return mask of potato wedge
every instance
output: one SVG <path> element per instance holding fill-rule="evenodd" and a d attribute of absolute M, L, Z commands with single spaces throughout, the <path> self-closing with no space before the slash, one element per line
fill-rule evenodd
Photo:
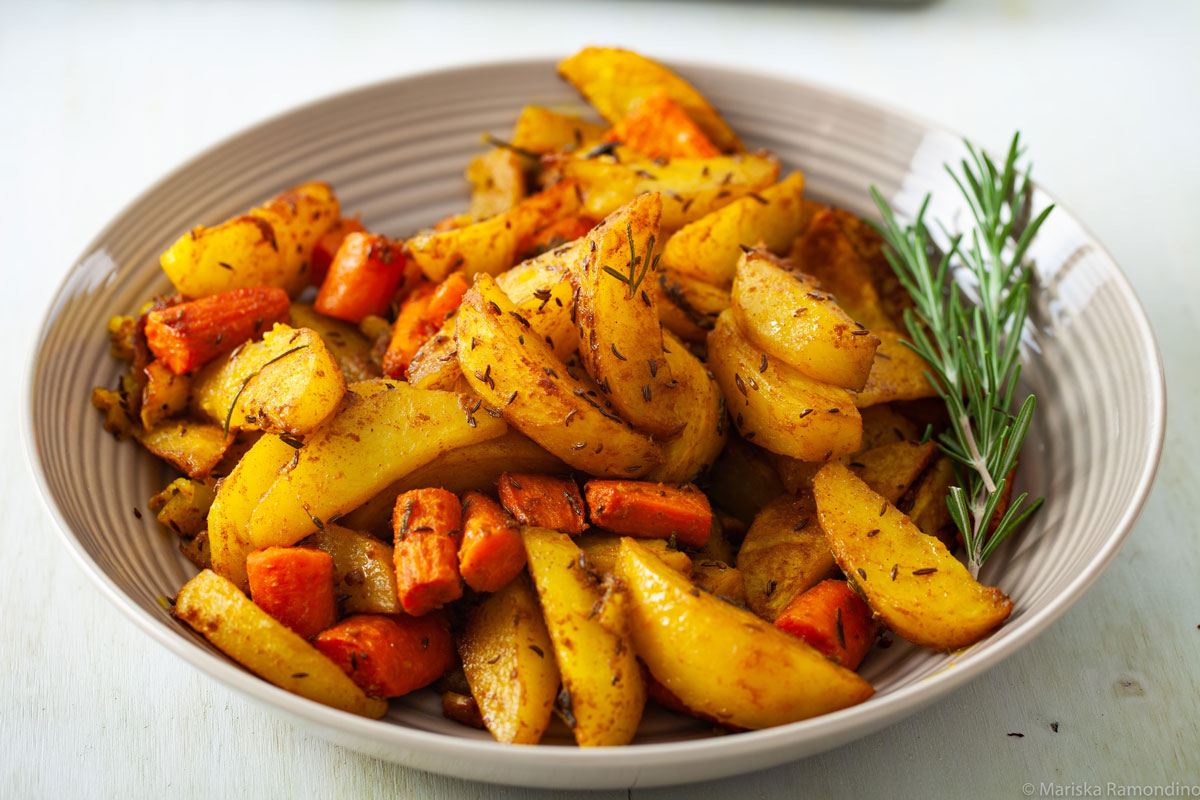
<path fill-rule="evenodd" d="M 188 478 L 178 478 L 154 496 L 148 502 L 148 509 L 155 513 L 159 523 L 170 529 L 178 536 L 187 538 L 196 536 L 207 528 L 206 518 L 215 496 L 213 489 L 206 483 Z"/>
<path fill-rule="evenodd" d="M 799 595 L 824 579 L 838 575 L 837 565 L 816 516 L 816 505 L 810 492 L 797 495 L 784 495 L 771 502 L 755 517 L 738 552 L 737 565 L 742 574 L 748 606 L 760 616 L 771 622 Z"/>
<path fill-rule="evenodd" d="M 290 324 L 292 328 L 309 328 L 317 333 L 335 360 L 346 382 L 356 382 L 381 376 L 379 367 L 371 358 L 372 343 L 362 334 L 357 326 L 319 313 L 309 304 L 293 303 L 290 309 Z"/>
<path fill-rule="evenodd" d="M 559 64 L 558 73 L 570 83 L 611 123 L 617 122 L 649 96 L 661 91 L 681 106 L 717 147 L 726 152 L 741 152 L 742 146 L 736 135 L 704 97 L 691 85 L 661 64 L 628 50 L 613 48 L 587 47 Z"/>
<path fill-rule="evenodd" d="M 878 231 L 867 221 L 846 210 L 833 208 L 833 214 L 851 246 L 868 267 L 883 310 L 892 322 L 892 329 L 904 331 L 904 311 L 915 306 L 912 297 L 899 281 L 885 254 L 885 243 Z"/>
<path fill-rule="evenodd" d="M 607 534 L 585 534 L 574 540 L 586 555 L 590 569 L 600 575 L 613 574 L 616 570 L 619 554 L 621 536 Z M 686 553 L 671 547 L 666 539 L 644 539 L 642 544 L 671 567 L 690 577 L 693 571 L 693 563 Z"/>
<path fill-rule="evenodd" d="M 309 540 L 313 546 L 329 554 L 332 558 L 334 566 L 335 595 L 342 598 L 342 609 L 345 614 L 402 614 L 397 592 L 397 582 L 393 556 L 393 547 L 374 537 L 336 524 L 328 523 Z"/>
<path fill-rule="evenodd" d="M 729 291 L 706 283 L 690 276 L 668 270 L 661 270 L 651 295 L 655 297 L 660 320 L 667 329 L 682 339 L 692 342 L 703 342 L 721 312 L 730 307 L 731 299 Z"/>
<path fill-rule="evenodd" d="M 817 381 L 848 389 L 860 390 L 867 381 L 879 339 L 853 321 L 838 305 L 832 296 L 821 291 L 803 275 L 788 270 L 768 253 L 759 248 L 744 252 L 738 261 L 731 296 L 731 307 L 740 331 L 757 348 Z"/>
<path fill-rule="evenodd" d="M 368 696 L 334 663 L 302 638 L 254 604 L 233 583 L 210 570 L 203 570 L 182 587 L 176 601 L 174 614 L 234 660 L 261 677 L 281 688 L 316 702 L 358 715 L 378 719 L 387 712 L 387 701 Z"/>
<path fill-rule="evenodd" d="M 542 154 L 564 150 L 581 150 L 602 141 L 607 126 L 537 106 L 526 106 L 518 117 L 510 142 L 514 147 L 531 153 Z"/>
<path fill-rule="evenodd" d="M 771 358 L 752 345 L 739 331 L 731 310 L 722 313 L 708 339 L 708 363 L 725 396 L 728 410 L 742 436 L 769 450 L 806 461 L 822 461 L 856 452 L 861 444 L 861 420 L 849 391 L 815 381 L 775 358 Z"/>
<path fill-rule="evenodd" d="M 727 426 L 724 397 L 719 386 L 702 362 L 689 351 L 686 346 L 667 331 L 663 331 L 663 354 L 674 380 L 678 382 L 676 389 L 676 412 L 679 418 L 686 421 L 685 427 L 677 436 L 662 443 L 662 461 L 647 473 L 647 479 L 664 483 L 688 483 L 715 464 L 725 446 Z"/>
<path fill-rule="evenodd" d="M 252 430 L 303 435 L 315 430 L 335 412 L 345 392 L 345 384 L 340 368 L 319 334 L 313 330 L 277 324 L 258 341 L 250 342 L 204 367 L 194 380 L 193 403 L 197 410 L 230 430 Z"/>
<path fill-rule="evenodd" d="M 703 560 L 697 563 L 691 579 L 695 585 L 725 600 L 744 606 L 747 599 L 742 572 L 725 561 Z"/>
<path fill-rule="evenodd" d="M 537 744 L 548 726 L 561 681 L 552 645 L 536 595 L 525 576 L 521 575 L 499 591 L 492 594 L 469 613 L 464 631 L 458 638 L 458 647 L 467 681 L 487 728 L 499 742 L 514 744 Z"/>
<path fill-rule="evenodd" d="M 688 580 L 669 568 L 631 538 L 622 540 L 619 571 L 630 595 L 632 637 L 637 652 L 655 678 L 692 709 L 740 727 L 756 729 L 793 722 L 854 705 L 870 697 L 874 689 L 858 675 L 835 664 L 801 640 L 779 631 L 758 617 L 706 593 L 696 591 Z"/>
<path fill-rule="evenodd" d="M 638 662 L 628 635 L 622 592 L 611 584 L 603 594 L 594 575 L 585 570 L 586 556 L 567 534 L 541 528 L 524 528 L 523 535 L 531 571 L 564 685 L 559 704 L 579 746 L 607 746 L 628 744 L 634 737 L 645 702 L 645 688 Z"/>
<path fill-rule="evenodd" d="M 949 456 L 939 455 L 927 472 L 921 479 L 913 492 L 912 505 L 908 512 L 910 519 L 925 534 L 936 537 L 951 550 L 955 547 L 958 534 L 947 504 L 950 489 L 956 482 L 952 461 Z M 1012 484 L 1011 479 L 1007 486 Z"/>
<path fill-rule="evenodd" d="M 336 196 L 326 183 L 306 183 L 290 189 L 250 212 L 211 228 L 198 226 L 182 236 L 160 259 L 161 267 L 179 292 L 190 298 L 199 298 L 242 287 L 279 286 L 294 297 L 309 284 L 308 263 L 317 240 L 339 219 L 340 209 Z"/>
<path fill-rule="evenodd" d="M 232 436 L 226 436 L 219 425 L 199 423 L 184 419 L 173 418 L 162 421 L 150 430 L 134 430 L 134 437 L 150 452 L 169 463 L 191 478 L 206 479 L 217 465 L 232 442 Z"/>
<path fill-rule="evenodd" d="M 539 229 L 579 210 L 579 193 L 575 182 L 561 181 L 524 200 L 509 210 L 484 220 L 446 231 L 419 234 L 407 241 L 412 258 L 430 281 L 440 282 L 453 271 L 462 270 L 468 277 L 481 273 L 493 275 L 511 267 Z"/>
<path fill-rule="evenodd" d="M 660 197 L 653 193 L 641 196 L 608 217 L 588 234 L 569 275 L 575 290 L 575 315 L 583 365 L 619 414 L 642 431 L 666 438 L 680 432 L 683 424 L 675 409 L 676 387 L 663 352 L 662 334 L 653 297 L 637 287 L 652 285 L 656 277 L 656 262 L 652 257 L 659 231 Z"/>
<path fill-rule="evenodd" d="M 508 211 L 525 198 L 524 162 L 520 155 L 507 148 L 494 148 L 470 161 L 465 175 L 472 186 L 470 204 L 467 213 L 475 219 L 480 220 Z"/>
<path fill-rule="evenodd" d="M 1011 613 L 1013 602 L 998 588 L 982 586 L 936 537 L 924 535 L 909 518 L 866 485 L 843 464 L 831 462 L 814 477 L 814 491 L 820 523 L 839 566 L 864 597 L 882 623 L 910 642 L 940 650 L 953 650 L 970 646 L 1000 626 Z"/>
<path fill-rule="evenodd" d="M 868 450 L 898 441 L 917 441 L 922 437 L 923 428 L 907 416 L 899 412 L 890 404 L 882 403 L 859 409 L 863 424 L 863 449 Z"/>
<path fill-rule="evenodd" d="M 182 412 L 187 408 L 191 382 L 190 375 L 176 375 L 160 361 L 154 359 L 142 370 L 145 378 L 140 406 L 140 418 L 144 429 L 151 429 L 161 421 Z"/>
<path fill-rule="evenodd" d="M 663 251 L 662 260 L 665 267 L 699 279 L 715 286 L 728 287 L 734 279 L 735 270 L 742 255 L 742 248 L 763 245 L 770 252 L 784 252 L 801 232 L 802 216 L 800 212 L 804 180 L 802 173 L 794 172 L 779 183 L 761 190 L 754 195 L 741 198 L 683 227 L 668 240 Z"/>
<path fill-rule="evenodd" d="M 456 335 L 457 320 L 452 317 L 445 321 L 438 333 L 424 343 L 414 355 L 405 372 L 406 379 L 413 388 L 449 391 L 467 391 L 469 387 L 462 375 L 457 354 L 458 343 Z"/>
<path fill-rule="evenodd" d="M 891 329 L 894 324 L 884 309 L 872 279 L 871 270 L 855 250 L 838 223 L 831 208 L 826 208 L 815 215 L 807 229 L 796 241 L 790 256 L 798 269 L 816 278 L 824 290 L 834 295 L 840 307 L 856 321 L 873 331 Z"/>
<path fill-rule="evenodd" d="M 887 499 L 889 503 L 896 504 L 926 469 L 937 453 L 937 445 L 931 441 L 924 444 L 913 442 L 901 441 L 866 450 L 846 459 L 851 470 L 873 490 Z"/>
<path fill-rule="evenodd" d="M 249 538 L 256 548 L 292 545 L 330 521 L 362 505 L 392 483 L 449 450 L 500 436 L 506 431 L 505 423 L 486 414 L 471 414 L 475 401 L 465 395 L 414 389 L 407 385 L 378 379 L 351 385 L 342 409 L 297 451 L 293 465 L 278 476 L 251 515 L 248 525 Z"/>
<path fill-rule="evenodd" d="M 457 337 L 464 345 L 458 350 L 461 367 L 473 390 L 489 404 L 502 410 L 506 421 L 571 467 L 599 476 L 634 477 L 643 474 L 662 459 L 657 444 L 604 407 L 601 398 L 588 395 L 589 387 L 573 376 L 545 342 L 537 338 L 514 313 L 520 314 L 490 276 L 480 276 L 465 296 L 458 314 Z"/>
<path fill-rule="evenodd" d="M 924 375 L 929 368 L 928 364 L 902 342 L 907 335 L 889 331 L 872 331 L 879 339 L 880 343 L 866 383 L 855 395 L 855 405 L 861 408 L 883 403 L 901 400 L 912 400 L 937 396 L 937 391 Z"/>

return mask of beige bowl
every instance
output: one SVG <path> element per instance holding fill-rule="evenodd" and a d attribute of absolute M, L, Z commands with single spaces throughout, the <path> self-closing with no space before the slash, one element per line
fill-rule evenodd
<path fill-rule="evenodd" d="M 870 702 L 820 718 L 763 731 L 715 737 L 709 727 L 664 711 L 649 710 L 632 747 L 584 750 L 573 747 L 564 728 L 552 728 L 541 747 L 510 747 L 442 718 L 438 697 L 426 691 L 395 701 L 384 721 L 365 720 L 321 706 L 270 686 L 226 659 L 162 610 L 158 597 L 171 597 L 194 570 L 149 515 L 139 522 L 132 513 L 164 483 L 164 468 L 133 443 L 117 444 L 87 402 L 91 386 L 113 386 L 119 367 L 108 355 L 104 324 L 110 314 L 130 312 L 167 285 L 156 258 L 181 232 L 198 223 L 214 224 L 293 184 L 311 179 L 330 180 L 348 210 L 361 210 L 370 228 L 403 236 L 463 206 L 466 191 L 461 172 L 486 130 L 505 135 L 523 105 L 577 103 L 574 92 L 557 79 L 552 61 L 485 64 L 395 80 L 328 98 L 258 125 L 192 160 L 145 193 L 101 232 L 70 270 L 48 311 L 31 360 L 25 428 L 32 470 L 70 551 L 110 599 L 154 639 L 204 672 L 331 740 L 391 761 L 459 777 L 539 787 L 608 788 L 700 781 L 759 769 L 827 750 L 888 725 L 964 684 L 1027 644 L 1077 600 L 1113 557 L 1145 502 L 1159 459 L 1165 424 L 1165 383 L 1152 331 L 1129 283 L 1097 241 L 1062 207 L 1053 213 L 1033 249 L 1038 279 L 1026 344 L 1023 378 L 1041 400 L 1022 463 L 1018 487 L 1047 498 L 1046 508 L 987 564 L 982 579 L 1001 585 L 1016 602 L 1007 626 L 966 652 L 946 656 L 901 644 L 872 653 L 861 671 L 879 690 Z M 930 189 L 938 196 L 934 214 L 945 220 L 963 212 L 941 164 L 962 156 L 959 138 L 908 117 L 803 83 L 711 67 L 681 64 L 680 71 L 703 91 L 751 147 L 766 147 L 806 174 L 810 195 L 870 215 L 867 187 L 874 183 L 900 212 L 910 214 Z M 1039 190 L 1038 207 L 1051 200 Z"/>

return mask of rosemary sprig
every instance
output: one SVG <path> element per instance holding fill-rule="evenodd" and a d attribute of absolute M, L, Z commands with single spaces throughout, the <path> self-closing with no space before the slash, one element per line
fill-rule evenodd
<path fill-rule="evenodd" d="M 631 223 L 627 223 L 627 237 L 630 249 L 629 272 L 627 277 L 611 267 L 605 266 L 603 270 L 617 279 L 626 284 L 628 291 L 628 299 L 634 298 L 644 278 L 651 269 L 656 269 L 659 261 L 659 256 L 655 255 L 651 261 L 655 245 L 656 238 L 654 234 L 649 235 L 646 249 L 640 258 L 636 252 Z"/>
<path fill-rule="evenodd" d="M 939 255 L 923 219 L 931 197 L 927 195 L 913 224 L 902 226 L 876 188 L 870 190 L 885 223 L 879 229 L 887 243 L 886 255 L 897 277 L 914 299 L 914 309 L 905 310 L 905 322 L 911 341 L 904 342 L 931 366 L 926 375 L 947 406 L 951 425 L 938 438 L 939 447 L 953 459 L 958 485 L 951 488 L 947 504 L 965 544 L 968 567 L 973 576 L 1001 543 L 1043 503 L 1041 499 L 1029 501 L 1026 492 L 1013 499 L 997 523 L 992 524 L 1036 407 L 1035 395 L 1025 396 L 1016 415 L 1011 414 L 1020 373 L 1019 346 L 1028 311 L 1030 272 L 1024 258 L 1032 240 L 1054 206 L 1049 206 L 1030 222 L 1028 205 L 1032 190 L 1028 167 L 1021 174 L 1016 163 L 1022 152 L 1016 133 L 1001 167 L 966 142 L 969 158 L 961 161 L 961 173 L 945 165 L 970 208 L 975 226 L 966 236 L 946 233 L 950 247 Z M 955 277 L 964 269 L 973 280 L 977 303 L 967 301 Z"/>
<path fill-rule="evenodd" d="M 225 435 L 228 435 L 232 416 L 239 400 L 241 396 L 251 380 L 256 377 L 268 366 L 291 354 L 308 347 L 306 343 L 291 348 L 265 362 L 261 367 L 246 376 L 234 397 L 227 412 L 224 422 L 223 430 Z"/>

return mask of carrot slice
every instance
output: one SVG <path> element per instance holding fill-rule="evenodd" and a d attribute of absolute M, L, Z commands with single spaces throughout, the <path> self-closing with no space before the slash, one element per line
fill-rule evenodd
<path fill-rule="evenodd" d="M 479 492 L 469 491 L 462 498 L 463 541 L 459 551 L 459 568 L 464 581 L 475 591 L 493 592 L 502 588 L 517 576 L 525 566 L 526 554 L 519 528 L 498 502 Z"/>
<path fill-rule="evenodd" d="M 548 528 L 574 535 L 582 533 L 585 527 L 583 498 L 575 481 L 569 478 L 558 478 L 546 475 L 503 473 L 498 482 L 498 492 L 501 503 L 520 523 L 527 526 Z"/>
<path fill-rule="evenodd" d="M 629 480 L 592 480 L 585 485 L 590 520 L 593 524 L 616 533 L 635 537 L 668 539 L 674 536 L 679 544 L 699 548 L 706 543 L 712 527 L 712 512 L 706 495 L 691 484 L 676 486 Z"/>
<path fill-rule="evenodd" d="M 430 488 L 408 491 L 397 497 L 393 518 L 395 537 L 394 557 L 397 573 L 398 596 L 403 610 L 415 616 L 420 616 L 460 597 L 462 593 L 457 554 L 461 538 L 461 508 L 456 495 L 443 489 Z"/>
<path fill-rule="evenodd" d="M 419 617 L 366 614 L 352 616 L 319 634 L 314 641 L 314 647 L 342 668 L 353 681 L 368 694 L 377 697 L 397 697 L 426 686 L 439 678 L 454 665 L 456 655 L 448 623 L 441 613 Z"/>
<path fill-rule="evenodd" d="M 246 568 L 252 600 L 267 613 L 306 639 L 314 636 L 337 621 L 333 560 L 329 554 L 322 551 L 298 547 L 270 547 L 249 553 L 246 559 Z"/>
<path fill-rule="evenodd" d="M 418 350 L 441 329 L 448 315 L 453 313 L 460 305 L 463 296 L 469 288 L 467 281 L 460 271 L 452 274 L 435 287 L 427 284 L 409 296 L 400 309 L 393 330 L 393 336 L 383 358 L 383 370 L 389 377 L 404 378 L 409 364 Z"/>
<path fill-rule="evenodd" d="M 830 579 L 822 582 L 796 597 L 775 620 L 775 627 L 803 639 L 832 660 L 851 670 L 857 669 L 875 639 L 877 625 L 866 602 L 850 588 L 846 581 Z"/>
<path fill-rule="evenodd" d="M 290 302 L 287 293 L 278 287 L 245 287 L 151 311 L 146 315 L 144 332 L 148 348 L 156 358 L 175 374 L 187 373 L 270 329 L 275 322 L 287 322 Z"/>
<path fill-rule="evenodd" d="M 383 236 L 352 231 L 346 235 L 333 259 L 314 305 L 317 312 L 358 324 L 367 315 L 382 315 L 387 312 L 397 290 L 410 289 L 420 276 L 419 270 L 405 255 L 402 247 Z"/>
<path fill-rule="evenodd" d="M 357 216 L 350 218 L 341 218 L 327 231 L 319 238 L 314 246 L 310 262 L 309 277 L 310 283 L 315 286 L 320 287 L 325 279 L 332 261 L 345 238 L 350 233 L 367 231 Z"/>
<path fill-rule="evenodd" d="M 605 141 L 617 141 L 642 154 L 652 158 L 710 158 L 718 156 L 720 152 L 706 135 L 677 103 L 664 92 L 656 92 L 645 99 L 605 134 Z"/>

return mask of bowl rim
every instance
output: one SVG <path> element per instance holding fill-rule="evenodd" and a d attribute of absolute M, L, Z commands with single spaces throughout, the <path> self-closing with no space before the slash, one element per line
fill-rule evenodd
<path fill-rule="evenodd" d="M 997 665 L 1027 645 L 1075 604 L 1114 558 L 1142 512 L 1158 472 L 1166 430 L 1166 387 L 1161 352 L 1142 302 L 1121 267 L 1080 218 L 1039 185 L 1039 189 L 1088 236 L 1114 268 L 1111 275 L 1130 302 L 1141 357 L 1151 374 L 1145 387 L 1152 413 L 1147 415 L 1149 451 L 1133 491 L 1133 499 L 1116 522 L 1112 533 L 1062 592 L 1024 618 L 983 658 L 954 664 L 923 679 L 849 708 L 782 726 L 724 736 L 606 748 L 581 748 L 570 746 L 513 747 L 490 740 L 463 737 L 356 716 L 289 693 L 175 632 L 124 593 L 89 555 L 54 502 L 37 447 L 33 418 L 34 379 L 42 346 L 64 292 L 80 265 L 103 244 L 118 221 L 193 165 L 249 135 L 333 101 L 341 101 L 425 78 L 467 76 L 481 69 L 539 67 L 553 70 L 559 59 L 548 57 L 464 60 L 453 66 L 409 72 L 335 91 L 279 111 L 227 135 L 182 161 L 127 202 L 86 246 L 61 279 L 42 311 L 40 327 L 26 354 L 19 413 L 25 456 L 41 499 L 64 545 L 80 568 L 125 616 L 171 653 L 213 679 L 245 696 L 330 733 L 338 731 L 394 749 L 467 757 L 503 754 L 513 768 L 539 768 L 552 752 L 556 769 L 617 767 L 633 769 L 661 766 L 667 756 L 679 767 L 720 755 L 722 759 L 785 748 L 817 731 L 834 746 L 895 721 L 939 699 Z M 937 123 L 873 98 L 788 75 L 694 60 L 668 59 L 662 62 L 686 75 L 688 71 L 721 73 L 734 79 L 786 82 L 835 101 L 884 113 L 926 131 L 964 138 Z M 751 765 L 725 774 L 754 770 Z"/>

